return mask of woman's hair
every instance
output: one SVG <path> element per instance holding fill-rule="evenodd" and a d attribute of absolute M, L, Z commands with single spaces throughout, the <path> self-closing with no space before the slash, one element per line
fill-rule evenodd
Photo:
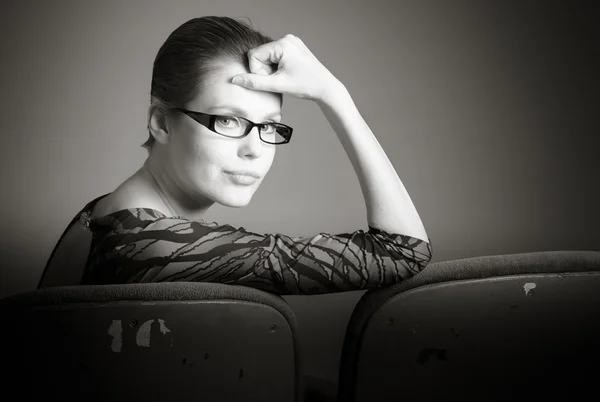
<path fill-rule="evenodd" d="M 237 61 L 248 67 L 248 61 L 247 52 L 251 49 L 272 41 L 273 39 L 253 29 L 250 25 L 229 17 L 207 16 L 192 19 L 184 23 L 172 32 L 161 47 L 158 52 L 153 65 L 150 102 L 167 115 L 172 107 L 181 107 L 196 97 L 206 75 L 219 67 L 218 61 Z M 150 133 L 149 138 L 142 146 L 148 150 L 152 148 L 155 140 Z"/>

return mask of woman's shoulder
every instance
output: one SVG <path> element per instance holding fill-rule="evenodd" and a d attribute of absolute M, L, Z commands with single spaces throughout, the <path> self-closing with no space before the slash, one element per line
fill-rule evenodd
<path fill-rule="evenodd" d="M 120 185 L 113 191 L 100 199 L 90 208 L 88 212 L 91 220 L 98 219 L 124 211 L 139 209 L 153 210 L 164 214 L 160 201 L 153 195 L 141 178 L 140 174 L 136 173 Z"/>
<path fill-rule="evenodd" d="M 151 199 L 139 195 L 133 194 L 123 191 L 116 190 L 116 191 L 99 200 L 88 211 L 90 222 L 102 226 L 118 224 L 123 224 L 130 222 L 129 226 L 136 226 L 140 225 L 144 222 L 153 221 L 167 217 L 158 204 Z"/>
<path fill-rule="evenodd" d="M 152 200 L 141 196 L 116 190 L 115 192 L 109 194 L 96 202 L 89 210 L 90 220 L 98 219 L 124 211 L 140 209 L 145 210 L 153 210 L 164 216 L 158 204 Z"/>
<path fill-rule="evenodd" d="M 166 214 L 161 204 L 150 197 L 144 197 L 143 192 L 129 191 L 118 189 L 100 199 L 87 211 L 88 225 L 93 231 L 97 231 L 116 234 L 124 234 L 146 230 L 151 230 L 155 232 L 175 230 L 179 231 L 183 230 L 183 226 L 195 227 L 199 224 L 207 229 L 218 227 L 219 223 L 211 222 L 190 220 L 182 216 L 171 216 Z"/>

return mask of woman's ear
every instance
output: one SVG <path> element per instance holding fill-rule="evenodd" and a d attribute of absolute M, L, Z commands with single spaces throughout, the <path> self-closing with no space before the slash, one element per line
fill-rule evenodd
<path fill-rule="evenodd" d="M 167 125 L 167 116 L 165 112 L 155 105 L 150 105 L 148 112 L 148 129 L 150 133 L 156 142 L 163 144 L 167 144 L 169 140 L 169 133 Z"/>

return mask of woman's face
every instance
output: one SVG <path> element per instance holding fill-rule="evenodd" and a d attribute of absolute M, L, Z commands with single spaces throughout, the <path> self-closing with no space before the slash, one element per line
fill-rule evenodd
<path fill-rule="evenodd" d="M 244 138 L 228 138 L 213 132 L 184 114 L 177 114 L 170 122 L 169 130 L 170 136 L 167 154 L 170 174 L 179 188 L 193 200 L 202 203 L 210 200 L 229 207 L 241 207 L 247 205 L 268 172 L 274 159 L 276 145 L 264 143 L 259 137 L 257 126 Z M 204 84 L 197 97 L 183 107 L 190 110 L 210 114 L 243 117 L 256 123 L 267 122 L 281 122 L 281 95 L 267 92 L 254 91 L 230 83 L 231 79 L 236 75 L 248 72 L 244 66 L 235 62 L 222 62 L 219 68 L 205 77 Z M 251 172 L 258 178 L 248 180 L 248 177 L 236 177 L 231 174 Z"/>

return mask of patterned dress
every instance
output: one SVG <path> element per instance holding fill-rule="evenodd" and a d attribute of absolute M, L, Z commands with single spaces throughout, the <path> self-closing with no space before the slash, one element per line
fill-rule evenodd
<path fill-rule="evenodd" d="M 94 235 L 81 284 L 115 284 L 182 281 L 193 282 L 214 282 L 247 286 L 282 295 L 305 295 L 329 293 L 385 287 L 415 275 L 424 269 L 432 257 L 431 244 L 409 236 L 390 233 L 373 228 L 335 235 L 324 233 L 306 237 L 292 237 L 281 234 L 261 234 L 248 231 L 242 227 L 237 228 L 230 225 L 189 220 L 181 217 L 168 217 L 156 210 L 146 208 L 124 209 L 89 221 L 92 205 L 80 215 Z"/>

